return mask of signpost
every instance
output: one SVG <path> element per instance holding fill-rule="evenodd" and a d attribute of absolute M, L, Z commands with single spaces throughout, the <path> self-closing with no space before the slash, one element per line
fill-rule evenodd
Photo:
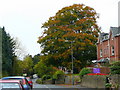
<path fill-rule="evenodd" d="M 93 68 L 93 73 L 100 73 L 100 68 Z"/>

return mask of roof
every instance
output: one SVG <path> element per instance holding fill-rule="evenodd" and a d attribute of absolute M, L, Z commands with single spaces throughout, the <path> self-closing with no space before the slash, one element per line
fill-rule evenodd
<path fill-rule="evenodd" d="M 111 27 L 110 30 L 112 33 L 112 37 L 114 37 L 120 35 L 120 27 Z"/>
<path fill-rule="evenodd" d="M 98 63 L 102 63 L 109 62 L 109 59 L 107 58 L 103 58 L 97 61 Z"/>
<path fill-rule="evenodd" d="M 21 81 L 17 80 L 0 80 L 0 84 L 1 82 L 4 83 L 5 82 L 6 83 L 10 82 L 11 83 L 19 83 Z"/>
<path fill-rule="evenodd" d="M 18 88 L 22 88 L 20 90 L 22 89 L 23 90 L 23 88 L 22 84 L 20 80 L 0 80 L 0 84 L 1 82 L 0 86 L 1 84 L 0 89 L 1 89 L 5 88 L 3 89 L 7 90 L 11 89 L 9 90 L 16 90 L 17 89 L 18 90 Z M 13 89 L 13 88 L 14 88 L 15 89 Z"/>
<path fill-rule="evenodd" d="M 112 35 L 111 36 L 113 37 L 120 36 L 120 27 L 110 27 L 110 31 Z M 110 33 L 100 33 L 99 37 L 98 41 L 99 39 L 98 43 L 100 41 L 104 41 L 110 39 Z"/>
<path fill-rule="evenodd" d="M 109 33 L 100 33 L 99 38 L 97 43 L 104 41 L 109 39 Z"/>
<path fill-rule="evenodd" d="M 24 79 L 26 77 L 20 76 L 11 76 L 7 77 L 3 77 L 2 80 L 9 79 L 13 79 L 11 78 L 16 79 L 14 78 L 19 79 L 17 78 L 21 79 Z"/>
<path fill-rule="evenodd" d="M 104 63 L 109 62 L 109 58 L 102 58 L 99 60 L 92 60 L 92 63 Z"/>

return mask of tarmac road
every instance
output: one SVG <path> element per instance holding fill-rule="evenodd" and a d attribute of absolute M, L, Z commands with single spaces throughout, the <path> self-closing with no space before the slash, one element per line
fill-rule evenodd
<path fill-rule="evenodd" d="M 63 85 L 65 84 L 61 85 L 53 85 L 49 84 L 51 85 L 47 84 L 39 84 L 35 83 L 36 79 L 31 80 L 33 81 L 33 90 L 95 90 L 97 89 L 84 88 L 82 87 L 81 89 L 80 85 Z"/>

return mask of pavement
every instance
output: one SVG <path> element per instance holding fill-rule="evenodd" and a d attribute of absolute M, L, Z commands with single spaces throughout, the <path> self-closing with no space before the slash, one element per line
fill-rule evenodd
<path fill-rule="evenodd" d="M 86 88 L 84 87 L 79 86 L 81 85 L 76 85 L 66 84 L 56 84 L 54 85 L 61 86 L 69 88 Z"/>

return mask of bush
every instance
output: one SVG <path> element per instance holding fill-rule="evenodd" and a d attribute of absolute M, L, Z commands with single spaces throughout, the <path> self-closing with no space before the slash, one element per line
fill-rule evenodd
<path fill-rule="evenodd" d="M 7 72 L 6 71 L 2 71 L 2 75 L 0 76 L 4 77 L 9 76 Z"/>
<path fill-rule="evenodd" d="M 37 72 L 38 77 L 42 77 L 44 75 L 53 75 L 53 74 L 55 71 L 52 66 L 48 66 L 44 63 L 41 61 L 40 61 L 34 66 L 34 70 L 36 74 Z"/>
<path fill-rule="evenodd" d="M 112 87 L 112 84 L 108 83 L 107 84 L 106 82 L 105 87 L 108 88 Z"/>
<path fill-rule="evenodd" d="M 74 80 L 76 84 L 80 83 L 81 81 L 80 77 L 78 76 L 74 76 Z"/>
<path fill-rule="evenodd" d="M 36 81 L 37 82 L 35 83 L 42 84 L 42 79 L 38 78 Z"/>
<path fill-rule="evenodd" d="M 43 75 L 42 78 L 42 80 L 46 80 L 51 79 L 53 78 L 49 75 Z"/>
<path fill-rule="evenodd" d="M 64 77 L 64 72 L 62 71 L 56 71 L 53 76 L 53 79 L 59 79 Z"/>
<path fill-rule="evenodd" d="M 87 74 L 90 73 L 92 73 L 90 69 L 87 68 L 83 68 L 80 72 L 79 74 L 81 78 L 82 77 Z"/>
<path fill-rule="evenodd" d="M 112 63 L 110 68 L 111 72 L 111 74 L 120 74 L 120 61 L 118 61 L 113 63 Z"/>

